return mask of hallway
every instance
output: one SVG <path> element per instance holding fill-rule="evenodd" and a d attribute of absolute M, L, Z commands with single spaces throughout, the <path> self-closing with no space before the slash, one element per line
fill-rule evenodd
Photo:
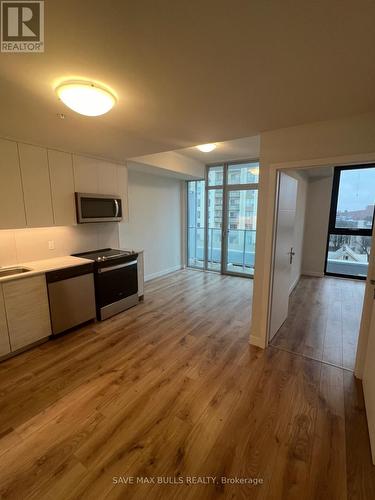
<path fill-rule="evenodd" d="M 350 370 L 354 370 L 357 343 L 365 285 L 364 281 L 335 278 L 329 277 L 317 278 L 302 276 L 300 281 L 290 296 L 289 314 L 287 319 L 272 341 L 273 346 L 317 360 Z"/>

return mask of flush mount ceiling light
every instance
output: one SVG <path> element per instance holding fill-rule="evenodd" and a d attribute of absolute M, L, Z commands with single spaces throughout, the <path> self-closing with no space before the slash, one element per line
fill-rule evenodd
<path fill-rule="evenodd" d="M 203 152 L 207 153 L 212 151 L 217 147 L 216 144 L 212 143 L 207 143 L 209 144 L 204 144 L 196 146 L 196 148 L 202 152 Z"/>
<path fill-rule="evenodd" d="M 255 176 L 259 175 L 259 167 L 252 167 L 254 168 L 250 168 L 249 167 L 248 172 Z"/>
<path fill-rule="evenodd" d="M 95 83 L 83 81 L 69 81 L 61 83 L 55 90 L 58 96 L 65 105 L 77 113 L 88 116 L 97 116 L 102 115 L 110 111 L 116 102 L 116 97 L 107 89 Z"/>

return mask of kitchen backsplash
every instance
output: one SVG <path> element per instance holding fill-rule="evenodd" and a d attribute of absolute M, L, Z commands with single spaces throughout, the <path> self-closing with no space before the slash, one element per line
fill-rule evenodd
<path fill-rule="evenodd" d="M 0 266 L 8 266 L 25 262 L 36 260 L 58 257 L 74 253 L 87 251 L 95 249 L 108 247 L 119 248 L 119 230 L 118 223 L 103 223 L 101 224 L 91 224 L 74 226 L 34 228 L 27 229 L 7 230 L 0 230 Z M 48 247 L 54 247 L 52 250 Z"/>

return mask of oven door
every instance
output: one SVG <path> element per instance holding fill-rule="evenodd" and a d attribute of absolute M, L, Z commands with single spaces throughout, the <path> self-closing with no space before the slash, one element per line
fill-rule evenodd
<path fill-rule="evenodd" d="M 99 268 L 96 275 L 95 289 L 96 291 L 96 299 L 98 314 L 98 319 L 105 319 L 109 317 L 138 303 L 138 289 L 137 266 L 137 260 L 113 265 L 107 267 Z"/>
<path fill-rule="evenodd" d="M 104 222 L 122 221 L 122 203 L 120 198 L 112 195 L 104 195 L 81 193 L 76 193 L 77 223 Z"/>

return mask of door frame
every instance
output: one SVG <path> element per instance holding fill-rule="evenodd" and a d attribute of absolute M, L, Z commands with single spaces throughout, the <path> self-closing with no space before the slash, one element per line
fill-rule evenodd
<path fill-rule="evenodd" d="M 263 348 L 268 346 L 270 322 L 270 307 L 273 260 L 275 239 L 274 235 L 275 227 L 275 218 L 277 194 L 277 180 L 278 172 L 282 170 L 297 171 L 308 168 L 323 168 L 329 166 L 350 166 L 371 164 L 375 164 L 375 152 L 344 155 L 315 159 L 284 161 L 267 164 L 261 163 L 259 184 L 262 201 L 261 211 L 258 209 L 258 217 L 263 216 L 262 222 L 264 229 L 263 239 L 264 243 L 262 270 L 263 274 L 255 274 L 253 305 L 252 313 L 253 319 L 249 340 L 250 344 Z M 372 237 L 372 245 L 364 301 L 362 311 L 361 324 L 358 338 L 356 364 L 354 373 L 357 378 L 362 378 L 367 347 L 367 343 L 373 297 L 373 287 L 370 282 L 371 277 L 375 277 L 375 230 Z M 261 174 L 266 170 L 266 174 Z"/>
<path fill-rule="evenodd" d="M 246 163 L 259 163 L 259 158 L 253 158 L 251 159 L 245 159 L 229 161 L 217 162 L 206 164 L 205 175 L 206 186 L 205 187 L 205 248 L 204 269 L 214 272 L 218 272 L 218 271 L 207 269 L 208 261 L 208 190 L 222 189 L 223 193 L 222 213 L 221 244 L 221 257 L 220 274 L 247 278 L 249 279 L 253 279 L 254 275 L 248 275 L 227 270 L 228 244 L 228 216 L 228 195 L 229 191 L 242 190 L 257 190 L 259 194 L 259 183 L 243 184 L 228 184 L 227 182 L 228 166 Z M 223 166 L 223 181 L 222 185 L 208 186 L 208 175 L 209 169 L 216 166 Z"/>

